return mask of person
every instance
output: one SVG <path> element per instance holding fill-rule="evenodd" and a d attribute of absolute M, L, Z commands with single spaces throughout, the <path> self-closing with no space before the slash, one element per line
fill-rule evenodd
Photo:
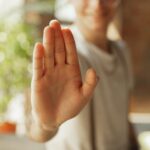
<path fill-rule="evenodd" d="M 40 142 L 46 142 L 47 149 L 60 150 L 127 150 L 132 148 L 136 149 L 136 142 L 132 145 L 129 136 L 131 132 L 128 117 L 128 106 L 131 90 L 132 92 L 133 83 L 129 52 L 125 45 L 122 41 L 113 42 L 108 39 L 107 36 L 108 25 L 113 19 L 119 4 L 119 0 L 71 0 L 76 12 L 77 17 L 74 26 L 70 29 L 61 27 L 58 21 L 54 20 L 44 29 L 43 38 L 43 43 L 36 43 L 33 55 L 33 74 L 31 86 L 31 110 L 27 117 L 27 134 L 33 139 Z"/>

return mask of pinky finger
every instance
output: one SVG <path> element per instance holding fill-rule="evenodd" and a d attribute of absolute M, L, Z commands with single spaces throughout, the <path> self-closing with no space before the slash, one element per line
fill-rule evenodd
<path fill-rule="evenodd" d="M 36 43 L 34 48 L 33 57 L 33 80 L 38 80 L 42 78 L 44 69 L 43 66 L 44 51 L 44 48 L 42 44 L 40 43 Z"/>

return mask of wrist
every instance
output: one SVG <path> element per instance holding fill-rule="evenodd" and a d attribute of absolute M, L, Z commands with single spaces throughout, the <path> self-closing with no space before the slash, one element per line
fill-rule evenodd
<path fill-rule="evenodd" d="M 34 125 L 35 125 L 40 129 L 44 131 L 51 132 L 53 132 L 57 131 L 57 130 L 59 127 L 60 126 L 53 122 L 44 122 L 40 120 L 36 113 L 32 110 L 32 121 Z"/>
<path fill-rule="evenodd" d="M 51 125 L 47 127 L 48 126 L 44 127 L 46 126 L 36 121 L 35 120 L 31 114 L 30 116 L 30 122 L 28 122 L 29 126 L 28 124 L 29 127 L 27 128 L 27 132 L 26 132 L 28 137 L 35 141 L 40 142 L 46 142 L 50 139 L 57 133 L 58 129 L 57 127 L 53 126 L 51 126 Z"/>

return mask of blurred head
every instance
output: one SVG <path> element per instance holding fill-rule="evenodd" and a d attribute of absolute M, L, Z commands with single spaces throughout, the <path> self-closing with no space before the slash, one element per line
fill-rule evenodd
<path fill-rule="evenodd" d="M 77 21 L 79 25 L 85 26 L 94 31 L 95 30 L 103 29 L 101 30 L 103 30 L 108 27 L 109 24 L 112 20 L 115 15 L 117 9 L 120 2 L 120 0 L 70 0 L 72 3 L 75 9 L 77 18 Z"/>

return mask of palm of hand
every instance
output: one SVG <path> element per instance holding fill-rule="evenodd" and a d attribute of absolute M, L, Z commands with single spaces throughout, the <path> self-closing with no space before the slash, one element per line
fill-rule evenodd
<path fill-rule="evenodd" d="M 80 108 L 76 108 L 81 106 L 78 104 L 81 103 L 82 96 L 80 90 L 80 88 L 82 84 L 80 72 L 78 66 L 71 66 L 65 65 L 63 66 L 58 66 L 54 69 L 52 74 L 48 75 L 45 75 L 41 80 L 37 82 L 36 87 L 37 94 L 36 95 L 36 101 L 39 101 L 40 105 L 40 109 L 45 110 L 43 115 L 42 118 L 51 118 L 55 120 L 56 117 L 60 122 L 62 122 L 68 119 L 72 116 L 73 117 L 75 112 L 75 114 L 76 114 Z M 77 104 L 76 99 L 80 99 Z M 63 120 L 59 119 L 63 117 Z M 54 114 L 58 116 L 54 116 L 54 115 Z M 57 112 L 54 111 L 58 110 L 57 111 Z"/>
<path fill-rule="evenodd" d="M 58 22 L 54 21 L 50 26 L 45 29 L 44 36 L 43 45 L 38 43 L 35 47 L 33 65 L 34 66 L 32 84 L 32 94 L 31 99 L 32 103 L 32 107 L 41 124 L 43 124 L 47 127 L 53 125 L 57 126 L 78 114 L 87 102 L 93 91 L 96 85 L 96 76 L 95 72 L 91 69 L 86 75 L 85 82 L 83 85 L 82 83 L 80 70 L 74 41 L 70 31 L 67 29 L 63 30 L 62 31 Z M 44 58 L 44 68 L 43 65 L 43 56 Z M 55 53 L 54 51 L 55 48 Z"/>

